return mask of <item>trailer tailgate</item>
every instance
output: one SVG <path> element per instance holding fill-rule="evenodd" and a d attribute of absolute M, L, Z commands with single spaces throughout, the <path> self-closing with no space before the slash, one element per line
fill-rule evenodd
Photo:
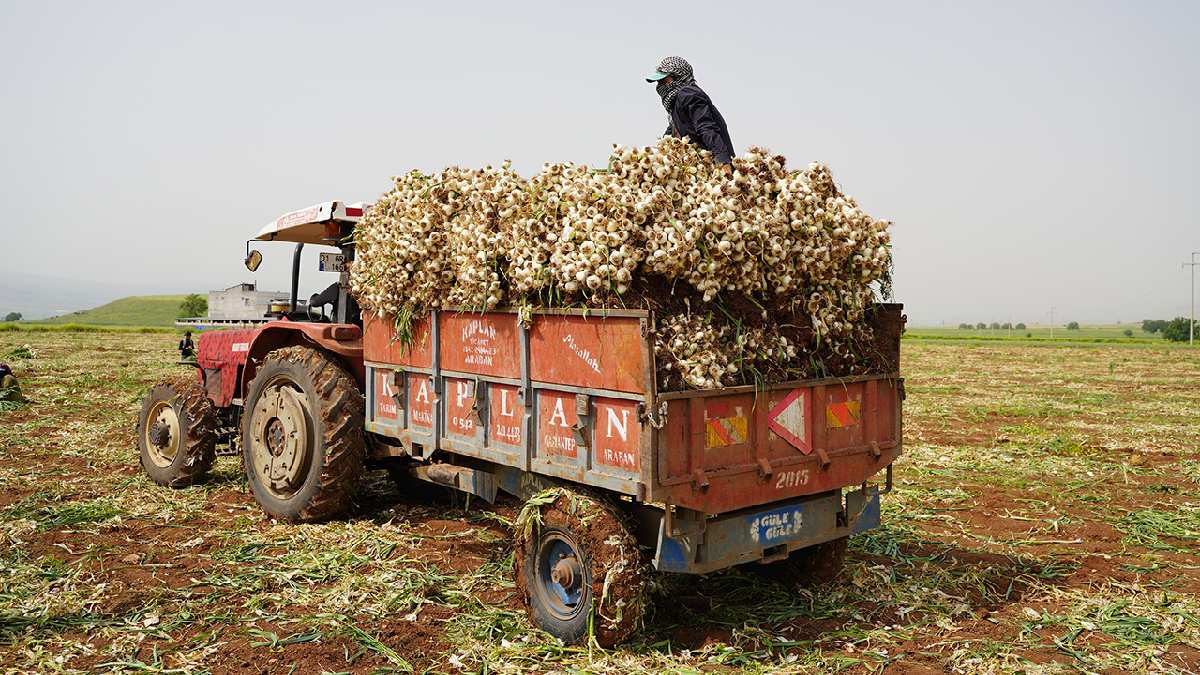
<path fill-rule="evenodd" d="M 657 438 L 657 478 L 652 499 L 711 514 L 717 514 L 859 484 L 886 468 L 901 453 L 901 411 L 904 384 L 897 374 L 786 383 L 763 388 L 747 387 L 660 394 L 659 402 L 665 404 L 666 420 Z"/>

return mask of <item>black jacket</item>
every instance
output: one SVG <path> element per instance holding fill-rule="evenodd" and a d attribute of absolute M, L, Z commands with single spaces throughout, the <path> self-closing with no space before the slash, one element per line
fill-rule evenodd
<path fill-rule="evenodd" d="M 690 84 L 680 89 L 675 96 L 671 113 L 671 126 L 666 130 L 665 135 L 686 136 L 693 142 L 712 153 L 718 163 L 730 163 L 735 154 L 725 120 L 706 93 L 695 84 Z"/>

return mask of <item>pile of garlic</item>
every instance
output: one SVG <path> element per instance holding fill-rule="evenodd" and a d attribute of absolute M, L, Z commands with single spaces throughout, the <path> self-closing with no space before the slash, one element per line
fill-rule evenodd
<path fill-rule="evenodd" d="M 676 368 L 682 381 L 695 388 L 713 388 L 721 386 L 729 376 L 736 374 L 736 367 L 727 344 L 730 327 L 712 321 L 707 317 L 694 314 L 686 314 L 661 318 L 657 323 L 654 348 L 656 362 L 660 362 L 668 373 Z"/>
<path fill-rule="evenodd" d="M 719 388 L 727 385 L 746 384 L 771 380 L 799 379 L 812 374 L 803 365 L 798 369 L 795 362 L 803 352 L 795 343 L 772 326 L 740 326 L 732 322 L 719 320 L 711 313 L 702 315 L 689 312 L 660 318 L 657 323 L 654 345 L 655 359 L 666 377 L 659 377 L 669 381 L 676 372 L 682 384 L 696 388 Z"/>
<path fill-rule="evenodd" d="M 657 145 L 637 148 L 614 146 L 607 170 L 568 163 L 548 164 L 528 181 L 511 170 L 507 162 L 499 169 L 470 170 L 452 167 L 430 176 L 415 172 L 394 178 L 394 187 L 369 210 L 356 232 L 356 259 L 351 268 L 351 288 L 363 309 L 383 315 L 412 316 L 433 308 L 452 307 L 482 310 L 504 305 L 531 307 L 564 305 L 619 306 L 635 281 L 659 278 L 667 288 L 686 283 L 704 303 L 719 300 L 722 293 L 739 293 L 773 307 L 787 306 L 790 319 L 801 315 L 820 347 L 842 357 L 891 270 L 889 223 L 871 218 L 837 188 L 827 168 L 817 163 L 789 172 L 784 159 L 756 146 L 734 161 L 732 176 L 723 172 L 706 152 L 683 140 L 665 137 Z M 796 358 L 812 346 L 789 343 L 785 337 L 725 325 L 708 312 L 661 318 L 657 349 L 674 364 L 685 383 L 698 387 L 741 381 L 737 374 L 764 358 Z"/>
<path fill-rule="evenodd" d="M 459 306 L 477 310 L 494 309 L 504 298 L 500 269 L 510 250 L 503 240 L 502 223 L 515 217 L 525 205 L 527 181 L 511 170 L 507 162 L 499 169 L 468 170 L 452 167 L 429 177 L 416 171 L 394 178 L 394 189 L 381 197 L 371 208 L 356 231 L 356 254 L 351 277 L 352 290 L 361 307 L 383 314 L 399 314 L 403 308 L 418 311 L 445 306 Z"/>

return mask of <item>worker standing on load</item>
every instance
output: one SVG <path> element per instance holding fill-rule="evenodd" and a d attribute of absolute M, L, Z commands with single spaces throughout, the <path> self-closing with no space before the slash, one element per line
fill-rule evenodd
<path fill-rule="evenodd" d="M 653 74 L 646 78 L 648 82 L 657 83 L 656 90 L 669 116 L 669 126 L 664 134 L 687 138 L 712 154 L 715 161 L 730 169 L 734 151 L 725 120 L 709 97 L 696 83 L 690 63 L 680 57 L 671 56 L 662 60 Z"/>

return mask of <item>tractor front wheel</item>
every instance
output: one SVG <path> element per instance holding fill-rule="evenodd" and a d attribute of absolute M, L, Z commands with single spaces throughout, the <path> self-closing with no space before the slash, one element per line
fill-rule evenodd
<path fill-rule="evenodd" d="M 197 382 L 181 380 L 174 382 L 162 382 L 152 387 L 144 398 L 137 425 L 137 434 L 142 466 L 150 478 L 161 486 L 180 487 L 194 484 L 210 471 L 214 463 L 218 421 L 216 409 L 208 398 L 205 389 Z"/>
<path fill-rule="evenodd" d="M 365 458 L 363 398 L 353 378 L 341 366 L 319 351 L 302 347 L 291 347 L 269 353 L 250 386 L 242 422 L 242 449 L 249 483 L 256 500 L 269 516 L 291 522 L 310 522 L 328 519 L 349 507 L 353 490 L 363 471 Z"/>
<path fill-rule="evenodd" d="M 585 642 L 590 632 L 601 647 L 611 647 L 626 640 L 643 622 L 650 572 L 626 518 L 611 504 L 600 498 L 565 488 L 553 488 L 534 497 L 526 504 L 518 520 L 515 559 L 516 583 L 534 624 L 568 644 Z"/>

